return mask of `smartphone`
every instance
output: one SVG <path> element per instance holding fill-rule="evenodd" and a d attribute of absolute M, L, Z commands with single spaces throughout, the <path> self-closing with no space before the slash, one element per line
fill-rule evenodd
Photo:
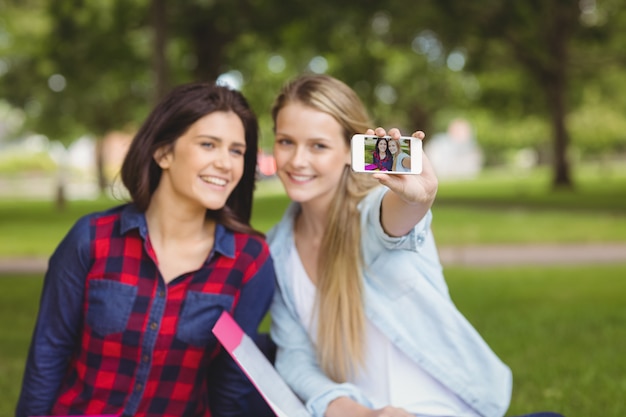
<path fill-rule="evenodd" d="M 381 137 L 374 135 L 355 134 L 351 140 L 351 163 L 353 171 L 361 173 L 369 173 L 384 172 L 388 174 L 419 174 L 422 170 L 422 140 L 412 137 L 401 137 L 397 141 L 388 136 Z"/>

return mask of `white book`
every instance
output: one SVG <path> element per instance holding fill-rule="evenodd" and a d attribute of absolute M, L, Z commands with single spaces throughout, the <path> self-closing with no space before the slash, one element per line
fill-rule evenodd
<path fill-rule="evenodd" d="M 219 341 L 247 376 L 273 411 L 279 417 L 312 417 L 301 401 L 289 387 L 250 337 L 245 333 L 228 312 L 224 311 L 216 323 L 212 330 Z"/>

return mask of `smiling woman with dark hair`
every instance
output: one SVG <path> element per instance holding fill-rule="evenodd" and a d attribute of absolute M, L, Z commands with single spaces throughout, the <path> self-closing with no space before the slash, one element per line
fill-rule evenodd
<path fill-rule="evenodd" d="M 393 157 L 388 147 L 388 142 L 386 138 L 379 137 L 376 141 L 375 148 L 373 152 L 373 163 L 378 170 L 385 171 L 392 171 Z"/>
<path fill-rule="evenodd" d="M 133 201 L 104 212 L 90 214 L 78 220 L 50 258 L 16 415 L 20 417 L 47 415 L 110 415 L 143 417 L 188 416 L 256 416 L 247 400 L 254 397 L 254 388 L 210 332 L 222 311 L 229 311 L 245 332 L 255 339 L 257 328 L 267 311 L 273 295 L 275 274 L 269 251 L 262 235 L 249 226 L 257 151 L 258 122 L 241 93 L 214 84 L 189 84 L 174 89 L 150 114 L 133 140 L 120 173 Z"/>

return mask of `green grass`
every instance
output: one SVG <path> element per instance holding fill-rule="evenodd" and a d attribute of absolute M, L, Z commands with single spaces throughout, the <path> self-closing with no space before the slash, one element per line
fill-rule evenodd
<path fill-rule="evenodd" d="M 495 170 L 485 172 L 478 180 L 450 182 L 441 182 L 436 202 L 433 208 L 434 218 L 433 228 L 439 245 L 530 243 L 561 243 L 626 242 L 626 171 L 618 171 L 603 176 L 592 170 L 582 170 L 576 177 L 577 188 L 573 191 L 550 191 L 549 172 L 539 169 L 528 175 L 518 176 Z M 57 212 L 51 202 L 14 200 L 3 199 L 0 203 L 0 257 L 15 256 L 48 256 L 78 217 L 89 212 L 104 209 L 121 203 L 113 200 L 103 199 L 93 201 L 70 201 L 65 212 Z M 277 179 L 259 182 L 253 208 L 252 224 L 262 231 L 266 231 L 279 220 L 288 202 Z"/>
<path fill-rule="evenodd" d="M 25 277 L 8 276 L 0 278 L 0 416 L 10 416 L 14 414 L 14 410 L 20 390 L 23 371 L 32 332 L 37 312 L 42 281 L 41 277 Z"/>
<path fill-rule="evenodd" d="M 586 416 L 620 417 L 626 415 L 626 406 L 622 400 L 626 391 L 626 356 L 620 353 L 626 342 L 626 264 L 583 267 L 447 268 L 446 274 L 454 301 L 501 358 L 512 368 L 514 375 L 514 391 L 509 416 L 540 410 L 556 410 L 569 417 Z M 434 231 L 439 245 L 494 243 L 599 242 L 626 242 L 626 172 L 613 170 L 607 174 L 600 171 L 580 169 L 576 178 L 577 187 L 574 192 L 550 191 L 549 174 L 544 169 L 517 176 L 492 170 L 471 181 L 441 182 L 434 209 Z M 0 200 L 0 257 L 23 256 L 48 256 L 77 218 L 87 213 L 108 208 L 120 202 L 104 199 L 93 201 L 71 201 L 64 212 L 56 211 L 51 202 L 4 200 Z M 42 280 L 40 276 L 0 276 L 0 416 L 12 415 L 37 309 Z M 280 219 L 288 202 L 278 181 L 261 181 L 258 186 L 253 213 L 253 225 L 265 232 Z"/>
<path fill-rule="evenodd" d="M 514 375 L 514 389 L 509 415 L 520 415 L 531 411 L 546 410 L 558 411 L 569 417 L 586 417 L 590 416 L 619 417 L 626 415 L 626 404 L 621 400 L 626 392 L 626 357 L 621 351 L 626 342 L 626 264 L 587 267 L 461 268 L 447 268 L 446 274 L 451 294 L 458 307 L 472 323 L 502 360 L 510 366 Z M 9 276 L 0 278 L 0 416 L 11 415 L 16 402 L 28 346 L 35 318 L 42 278 Z"/>
<path fill-rule="evenodd" d="M 626 415 L 626 403 L 622 400 L 626 392 L 626 357 L 621 350 L 626 344 L 626 264 L 610 266 L 476 269 L 448 268 L 446 274 L 452 296 L 459 308 L 474 325 L 498 355 L 512 368 L 514 375 L 514 391 L 509 416 L 540 410 L 555 410 L 569 417 L 605 416 L 614 417 Z"/>

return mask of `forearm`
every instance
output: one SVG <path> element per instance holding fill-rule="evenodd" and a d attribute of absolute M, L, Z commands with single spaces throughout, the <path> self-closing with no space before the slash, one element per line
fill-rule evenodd
<path fill-rule="evenodd" d="M 326 417 L 367 417 L 374 411 L 347 397 L 339 397 L 329 403 L 325 416 Z"/>
<path fill-rule="evenodd" d="M 82 325 L 82 308 L 85 278 L 90 267 L 89 246 L 90 235 L 87 220 L 80 220 L 70 231 L 56 249 L 50 260 L 44 281 L 38 315 L 26 364 L 21 391 L 16 412 L 16 416 L 48 415 L 57 397 L 69 363 L 79 342 Z"/>
<path fill-rule="evenodd" d="M 381 221 L 384 228 L 385 232 L 391 236 L 402 236 L 410 232 L 416 224 L 421 221 L 431 208 L 435 198 L 436 192 L 436 188 L 431 194 L 425 195 L 421 198 L 413 201 L 408 201 L 393 191 L 387 192 L 382 204 L 381 211 Z"/>

